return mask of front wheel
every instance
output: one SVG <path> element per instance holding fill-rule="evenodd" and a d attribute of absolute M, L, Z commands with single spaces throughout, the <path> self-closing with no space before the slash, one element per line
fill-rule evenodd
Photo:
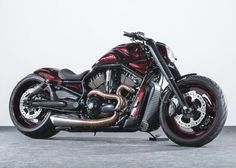
<path fill-rule="evenodd" d="M 224 97 L 221 89 L 215 82 L 208 78 L 201 76 L 191 76 L 177 82 L 179 88 L 187 102 L 189 106 L 193 109 L 190 115 L 187 116 L 182 114 L 182 109 L 179 104 L 177 99 L 174 94 L 171 90 L 167 90 L 163 98 L 163 102 L 161 106 L 160 119 L 161 125 L 164 131 L 169 138 L 174 142 L 182 146 L 196 147 L 200 147 L 208 143 L 214 139 L 219 134 L 223 127 L 226 120 L 227 114 L 227 109 Z"/>

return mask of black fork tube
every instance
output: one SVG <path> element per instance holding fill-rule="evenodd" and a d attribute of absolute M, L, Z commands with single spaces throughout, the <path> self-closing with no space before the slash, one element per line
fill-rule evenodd
<path fill-rule="evenodd" d="M 165 61 L 159 52 L 155 44 L 154 40 L 150 39 L 148 40 L 147 41 L 148 47 L 152 55 L 155 62 L 159 67 L 162 73 L 169 84 L 170 87 L 176 96 L 179 101 L 180 104 L 184 110 L 185 112 L 189 107 L 185 99 L 179 89 L 175 81 L 175 79 L 173 75 L 167 66 Z"/>

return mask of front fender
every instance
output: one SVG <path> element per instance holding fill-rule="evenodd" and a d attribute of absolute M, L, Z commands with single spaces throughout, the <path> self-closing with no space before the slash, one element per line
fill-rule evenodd
<path fill-rule="evenodd" d="M 183 79 L 188 77 L 191 76 L 197 75 L 197 73 L 189 73 L 191 74 L 186 74 L 177 78 L 176 81 L 176 82 Z"/>
<path fill-rule="evenodd" d="M 195 75 L 197 75 L 197 73 L 189 73 L 191 74 L 186 74 L 177 78 L 176 79 L 175 81 L 177 82 L 188 77 Z M 162 98 L 163 96 L 169 88 L 168 86 L 170 85 L 167 85 L 163 91 L 162 94 Z"/>

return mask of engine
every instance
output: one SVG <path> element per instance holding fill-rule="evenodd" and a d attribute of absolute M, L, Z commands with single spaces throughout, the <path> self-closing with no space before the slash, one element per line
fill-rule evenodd
<path fill-rule="evenodd" d="M 104 93 L 110 94 L 117 95 L 121 97 L 125 103 L 126 108 L 128 104 L 126 100 L 131 100 L 131 97 L 130 92 L 134 92 L 135 88 L 140 85 L 142 80 L 138 77 L 128 72 L 123 70 L 120 72 L 112 72 L 111 70 L 107 70 L 107 71 L 97 73 L 90 78 L 88 85 L 91 90 L 98 90 Z M 113 100 L 100 96 L 94 95 L 90 97 L 89 97 L 86 102 L 88 115 L 92 118 L 102 118 L 112 116 L 117 102 Z"/>
<path fill-rule="evenodd" d="M 121 83 L 132 87 L 136 87 L 140 85 L 142 80 L 140 80 L 142 79 L 128 72 L 124 71 L 122 71 L 120 81 Z"/>
<path fill-rule="evenodd" d="M 91 78 L 88 85 L 91 89 L 98 89 L 102 91 L 105 91 L 105 87 L 106 77 L 105 72 L 100 72 L 98 73 L 92 77 Z"/>
<path fill-rule="evenodd" d="M 110 82 L 113 88 L 113 89 L 120 84 L 124 84 L 132 87 L 136 87 L 140 85 L 142 80 L 140 77 L 135 76 L 135 75 L 124 70 L 120 71 L 122 72 L 114 73 L 112 73 L 109 78 L 109 73 L 105 72 L 100 72 L 96 74 L 92 77 L 91 78 L 88 85 L 92 89 L 98 89 L 104 91 L 106 87 L 107 82 Z"/>
<path fill-rule="evenodd" d="M 106 103 L 106 101 L 104 104 L 104 99 L 102 97 L 94 96 L 90 98 L 89 98 L 87 102 L 87 106 L 88 114 L 91 118 L 103 118 L 111 116 L 113 114 L 115 107 L 115 105 L 114 104 L 110 102 Z"/>

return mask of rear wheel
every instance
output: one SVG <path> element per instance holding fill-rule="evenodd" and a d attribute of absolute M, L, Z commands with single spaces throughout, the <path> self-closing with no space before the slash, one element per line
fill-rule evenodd
<path fill-rule="evenodd" d="M 224 97 L 222 92 L 218 85 L 215 82 L 208 78 L 200 76 L 191 76 L 182 80 L 177 83 L 187 102 L 189 106 L 193 109 L 190 115 L 187 116 L 182 114 L 181 108 L 177 99 L 174 95 L 172 91 L 168 90 L 165 94 L 163 98 L 163 103 L 161 107 L 160 119 L 162 127 L 167 136 L 174 142 L 182 146 L 186 146 L 199 147 L 205 145 L 211 141 L 219 134 L 223 127 L 226 119 L 227 113 L 227 109 Z"/>
<path fill-rule="evenodd" d="M 52 124 L 50 119 L 51 111 L 45 109 L 39 108 L 34 108 L 27 105 L 26 101 L 28 97 L 29 94 L 33 91 L 35 87 L 41 83 L 44 79 L 36 75 L 32 74 L 30 75 L 29 75 L 19 82 L 13 91 L 10 99 L 9 108 L 11 118 L 14 124 L 18 130 L 27 136 L 31 137 L 32 138 L 48 138 L 56 134 L 57 132 Z M 32 99 L 37 100 L 50 99 L 49 91 L 45 90 L 41 93 L 32 97 Z"/>

